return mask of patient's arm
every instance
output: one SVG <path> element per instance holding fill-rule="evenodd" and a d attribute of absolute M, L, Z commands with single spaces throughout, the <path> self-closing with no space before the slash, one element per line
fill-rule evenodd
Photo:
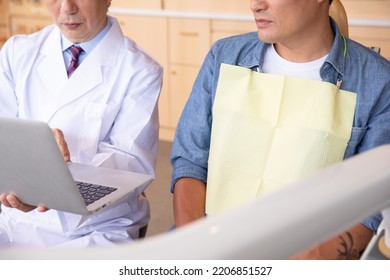
<path fill-rule="evenodd" d="M 179 227 L 196 220 L 205 216 L 205 207 L 206 185 L 203 181 L 191 178 L 180 178 L 175 184 L 173 200 L 175 225 Z"/>
<path fill-rule="evenodd" d="M 311 259 L 332 260 L 336 260 L 359 259 L 362 253 L 366 247 L 373 236 L 373 232 L 362 224 L 359 224 L 342 233 L 337 236 L 317 245 L 306 251 L 300 253 L 293 257 L 293 259 L 307 260 Z"/>

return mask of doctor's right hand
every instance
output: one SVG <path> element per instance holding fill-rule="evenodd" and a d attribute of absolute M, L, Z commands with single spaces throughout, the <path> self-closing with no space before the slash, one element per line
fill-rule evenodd
<path fill-rule="evenodd" d="M 5 195 L 7 194 L 2 193 L 0 196 L 0 200 L 3 205 L 7 207 L 14 208 L 24 212 L 28 212 L 33 210 L 36 208 L 38 212 L 44 212 L 48 210 L 47 208 L 41 205 L 37 206 L 28 205 L 21 202 L 20 201 L 15 195 L 11 194 Z"/>

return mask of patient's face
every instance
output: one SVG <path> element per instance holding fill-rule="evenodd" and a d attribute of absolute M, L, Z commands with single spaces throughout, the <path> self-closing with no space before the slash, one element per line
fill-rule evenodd
<path fill-rule="evenodd" d="M 72 42 L 77 43 L 88 41 L 98 34 L 106 25 L 107 21 L 107 12 L 111 2 L 111 0 L 44 0 L 45 5 L 52 17 L 54 21 L 58 26 L 65 37 Z"/>
<path fill-rule="evenodd" d="M 250 2 L 251 9 L 253 13 L 258 31 L 259 39 L 265 42 L 272 43 L 294 44 L 310 37 L 310 33 L 317 29 L 311 27 L 316 24 L 317 17 L 322 13 L 324 5 L 321 4 L 321 1 L 315 0 L 251 0 Z"/>

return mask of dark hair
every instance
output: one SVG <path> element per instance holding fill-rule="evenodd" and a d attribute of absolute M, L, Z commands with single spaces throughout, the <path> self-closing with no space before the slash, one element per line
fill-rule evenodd
<path fill-rule="evenodd" d="M 331 4 L 333 0 L 329 0 L 329 6 Z"/>

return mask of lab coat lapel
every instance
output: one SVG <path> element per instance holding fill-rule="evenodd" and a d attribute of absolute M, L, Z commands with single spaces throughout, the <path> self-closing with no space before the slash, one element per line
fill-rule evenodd
<path fill-rule="evenodd" d="M 66 71 L 63 57 L 61 49 L 60 33 L 55 28 L 47 40 L 47 43 L 42 47 L 41 52 L 41 63 L 37 66 L 37 70 L 40 81 L 44 84 L 48 95 L 44 97 L 48 100 L 56 93 L 58 92 L 58 89 L 63 87 L 67 80 Z"/>
<path fill-rule="evenodd" d="M 56 99 L 58 108 L 59 107 L 69 103 L 92 90 L 104 82 L 103 73 L 104 68 L 108 68 L 106 70 L 107 75 L 105 79 L 109 79 L 110 68 L 113 67 L 119 48 L 120 44 L 114 42 L 121 42 L 118 38 L 114 38 L 117 34 L 117 26 L 113 26 L 111 29 L 101 41 L 84 60 L 78 67 L 69 79 L 65 87 L 64 86 Z"/>
<path fill-rule="evenodd" d="M 101 84 L 110 77 L 111 69 L 114 65 L 122 40 L 123 35 L 116 21 L 107 34 L 78 67 L 69 79 L 67 84 L 60 92 L 60 93 L 56 99 L 58 107 L 65 105 L 87 93 Z M 105 70 L 106 75 L 104 80 L 103 77 L 103 70 Z"/>
<path fill-rule="evenodd" d="M 43 51 L 44 58 L 38 68 L 39 75 L 47 90 L 50 96 L 46 96 L 47 104 L 45 118 L 47 122 L 59 109 L 77 99 L 103 83 L 103 76 L 102 71 L 104 67 L 108 67 L 108 69 L 114 65 L 120 44 L 121 40 L 114 37 L 121 36 L 121 31 L 116 23 L 99 44 L 84 60 L 69 79 L 67 76 L 60 44 L 59 34 L 53 34 Z M 58 65 L 64 65 L 61 67 Z"/>
<path fill-rule="evenodd" d="M 56 95 L 54 103 L 55 107 L 59 108 L 75 100 L 81 96 L 87 93 L 92 89 L 96 87 L 103 82 L 101 66 L 102 68 L 102 62 L 95 50 L 92 51 L 78 67 L 72 75 L 58 92 Z"/>

